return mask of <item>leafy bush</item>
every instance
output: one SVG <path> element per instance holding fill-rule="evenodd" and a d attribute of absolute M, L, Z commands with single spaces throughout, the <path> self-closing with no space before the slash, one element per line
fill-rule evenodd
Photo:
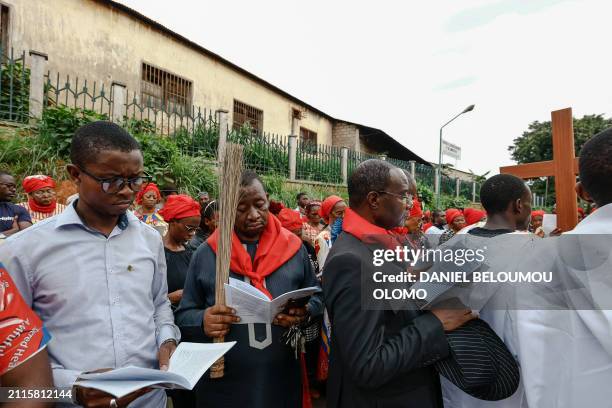
<path fill-rule="evenodd" d="M 61 157 L 68 157 L 72 138 L 76 130 L 83 125 L 94 121 L 103 120 L 108 120 L 107 114 L 100 114 L 92 110 L 62 106 L 52 106 L 46 108 L 43 112 L 42 118 L 39 124 L 40 136 L 45 144 L 50 147 Z"/>
<path fill-rule="evenodd" d="M 8 61 L 0 65 L 0 84 L 2 91 L 0 94 L 0 119 L 5 120 L 26 123 L 29 116 L 29 97 L 30 75 L 30 69 L 23 66 L 22 61 L 14 62 Z"/>
<path fill-rule="evenodd" d="M 327 185 L 298 184 L 288 183 L 285 177 L 277 175 L 263 175 L 262 179 L 266 187 L 267 192 L 272 200 L 279 201 L 289 208 L 295 208 L 296 204 L 296 195 L 300 192 L 305 192 L 311 199 L 318 200 L 322 200 L 331 195 L 338 195 L 348 201 L 348 195 L 345 188 L 334 185 L 325 186 Z"/>
<path fill-rule="evenodd" d="M 174 183 L 185 193 L 195 197 L 199 191 L 207 191 L 210 195 L 214 197 L 218 196 L 217 179 L 217 175 L 215 165 L 209 161 L 205 156 L 190 156 L 181 154 L 177 154 L 170 159 L 169 170 L 165 177 L 165 179 Z"/>
<path fill-rule="evenodd" d="M 208 123 L 210 124 L 201 123 L 191 130 L 181 128 L 174 132 L 171 138 L 174 140 L 181 152 L 188 154 L 208 157 L 212 159 L 212 158 L 216 157 L 219 137 L 218 127 L 213 123 Z"/>
<path fill-rule="evenodd" d="M 132 135 L 145 134 L 156 134 L 156 128 L 155 124 L 151 121 L 147 119 L 143 119 L 129 118 L 126 116 L 123 117 L 122 127 Z"/>

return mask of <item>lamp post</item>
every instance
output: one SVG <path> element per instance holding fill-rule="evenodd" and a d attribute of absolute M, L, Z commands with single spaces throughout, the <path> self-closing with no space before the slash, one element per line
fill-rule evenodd
<path fill-rule="evenodd" d="M 474 103 L 467 107 L 461 112 L 445 123 L 440 129 L 439 153 L 438 174 L 436 186 L 436 208 L 439 208 L 440 202 L 441 185 L 442 169 L 442 140 L 443 128 L 445 127 L 456 119 L 463 114 L 472 111 L 475 107 Z"/>

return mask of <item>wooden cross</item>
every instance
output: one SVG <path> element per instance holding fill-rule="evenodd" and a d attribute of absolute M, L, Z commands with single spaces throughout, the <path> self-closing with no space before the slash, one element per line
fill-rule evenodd
<path fill-rule="evenodd" d="M 577 197 L 575 190 L 575 176 L 578 172 L 578 160 L 575 156 L 572 108 L 567 108 L 551 112 L 552 130 L 553 160 L 512 166 L 500 167 L 500 173 L 512 174 L 523 179 L 529 179 L 547 176 L 555 176 L 557 226 L 564 231 L 568 231 L 574 228 L 578 222 L 576 205 Z"/>

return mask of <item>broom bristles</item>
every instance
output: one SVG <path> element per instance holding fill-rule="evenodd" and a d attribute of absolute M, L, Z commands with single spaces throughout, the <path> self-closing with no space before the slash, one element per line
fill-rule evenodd
<path fill-rule="evenodd" d="M 216 274 L 215 301 L 216 305 L 225 305 L 225 295 L 224 284 L 228 283 L 231 254 L 231 245 L 240 190 L 240 183 L 243 167 L 243 146 L 229 142 L 219 157 L 219 164 L 220 168 L 218 181 L 219 201 L 219 236 L 216 260 Z M 221 378 L 224 374 L 224 360 L 222 356 L 210 369 L 210 378 Z M 223 342 L 225 338 L 215 338 L 214 343 Z"/>

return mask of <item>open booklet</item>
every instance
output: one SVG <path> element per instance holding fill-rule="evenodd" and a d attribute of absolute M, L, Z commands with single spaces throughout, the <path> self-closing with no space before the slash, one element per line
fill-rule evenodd
<path fill-rule="evenodd" d="M 271 300 L 262 292 L 248 283 L 234 278 L 229 278 L 229 284 L 225 283 L 225 292 L 226 304 L 236 310 L 236 315 L 242 320 L 238 323 L 244 324 L 249 323 L 271 323 L 276 315 L 283 311 L 287 303 L 291 300 L 302 300 L 306 301 L 314 294 L 322 290 L 317 287 L 308 287 L 288 292 Z"/>
<path fill-rule="evenodd" d="M 130 366 L 99 373 L 81 374 L 75 385 L 96 389 L 110 394 L 119 398 L 144 387 L 165 388 L 171 389 L 175 388 L 191 390 L 210 366 L 234 346 L 236 342 L 216 343 L 197 343 L 181 342 L 171 357 L 168 371 Z"/>

